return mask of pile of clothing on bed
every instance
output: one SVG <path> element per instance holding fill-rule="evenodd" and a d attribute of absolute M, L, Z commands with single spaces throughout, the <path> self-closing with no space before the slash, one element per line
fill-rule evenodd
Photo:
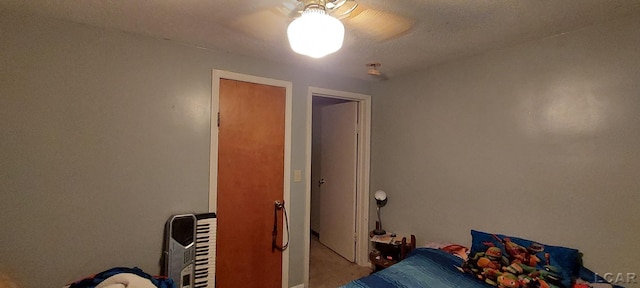
<path fill-rule="evenodd" d="M 63 288 L 171 288 L 175 287 L 173 279 L 159 276 L 152 276 L 144 272 L 139 268 L 116 267 L 77 281 Z"/>

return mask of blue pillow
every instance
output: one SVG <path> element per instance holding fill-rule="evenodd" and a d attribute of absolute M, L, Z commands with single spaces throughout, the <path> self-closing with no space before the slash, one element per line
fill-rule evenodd
<path fill-rule="evenodd" d="M 498 247 L 502 251 L 502 255 L 507 257 L 509 263 L 513 263 L 518 262 L 527 265 L 526 270 L 536 269 L 541 274 L 548 277 L 549 281 L 558 281 L 556 277 L 560 276 L 559 284 L 565 287 L 571 287 L 572 281 L 579 267 L 579 250 L 564 247 L 547 245 L 542 243 L 520 238 L 471 230 L 472 242 L 470 257 L 472 257 L 478 253 L 484 253 L 490 247 Z M 518 272 L 527 275 L 533 274 L 530 271 Z M 534 254 L 537 258 L 528 256 Z"/>

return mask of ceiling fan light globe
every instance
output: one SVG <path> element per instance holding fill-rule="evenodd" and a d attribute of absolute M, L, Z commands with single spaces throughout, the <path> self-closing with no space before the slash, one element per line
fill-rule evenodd
<path fill-rule="evenodd" d="M 294 20 L 287 29 L 287 33 L 290 45 L 293 51 L 299 54 L 306 55 L 315 58 L 320 58 L 337 51 L 342 47 L 345 31 L 342 22 L 320 10 L 322 12 L 312 11 L 314 12 L 305 11 L 302 16 Z"/>

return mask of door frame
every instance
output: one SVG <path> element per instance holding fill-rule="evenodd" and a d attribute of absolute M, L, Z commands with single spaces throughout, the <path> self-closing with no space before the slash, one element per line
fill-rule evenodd
<path fill-rule="evenodd" d="M 292 101 L 292 82 L 274 79 L 242 74 L 221 70 L 212 70 L 212 84 L 210 136 L 209 191 L 209 212 L 217 212 L 217 183 L 218 161 L 218 128 L 217 123 L 219 108 L 219 97 L 220 79 L 227 79 L 286 88 L 285 89 L 286 93 L 285 116 L 284 174 L 284 187 L 283 196 L 286 210 L 290 211 L 291 147 Z M 282 253 L 282 288 L 288 288 L 289 276 L 289 249 L 285 249 Z M 283 230 L 283 236 L 281 245 L 285 244 L 289 231 Z"/>
<path fill-rule="evenodd" d="M 358 131 L 360 136 L 357 143 L 358 149 L 356 203 L 356 251 L 355 259 L 357 264 L 363 266 L 369 265 L 368 253 L 369 243 L 369 189 L 370 167 L 371 111 L 371 96 L 363 94 L 327 89 L 308 86 L 307 105 L 307 109 L 306 113 L 307 117 L 306 162 L 306 186 L 305 190 L 306 198 L 305 208 L 304 239 L 305 243 L 304 258 L 304 286 L 309 287 L 310 244 L 311 192 L 311 156 L 312 134 L 312 107 L 313 97 L 318 97 L 333 98 L 353 101 L 358 103 Z"/>

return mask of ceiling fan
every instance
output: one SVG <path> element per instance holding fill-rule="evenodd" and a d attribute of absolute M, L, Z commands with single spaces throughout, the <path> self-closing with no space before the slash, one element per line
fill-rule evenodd
<path fill-rule="evenodd" d="M 337 51 L 342 47 L 345 31 L 343 23 L 332 15 L 347 2 L 356 3 L 342 15 L 347 15 L 357 7 L 356 1 L 342 0 L 300 0 L 304 5 L 301 11 L 300 17 L 296 18 L 288 25 L 287 32 L 288 39 L 292 50 L 297 53 L 315 58 L 320 58 Z"/>
<path fill-rule="evenodd" d="M 283 13 L 290 18 L 295 18 L 300 16 L 309 5 L 318 5 L 318 3 L 325 2 L 325 6 L 328 13 L 335 18 L 342 20 L 347 28 L 356 31 L 363 36 L 375 41 L 385 41 L 402 35 L 413 27 L 415 20 L 387 11 L 381 10 L 361 4 L 354 0 L 285 0 L 281 5 Z"/>
<path fill-rule="evenodd" d="M 231 25 L 245 34 L 264 41 L 283 41 L 289 24 L 303 18 L 304 14 L 312 14 L 320 10 L 327 15 L 339 20 L 344 27 L 346 34 L 358 41 L 381 42 L 401 36 L 408 32 L 415 25 L 415 20 L 390 12 L 381 10 L 361 4 L 354 0 L 284 0 L 278 5 L 265 8 L 237 18 Z M 307 31 L 307 35 L 313 36 L 313 34 L 326 31 Z"/>
<path fill-rule="evenodd" d="M 342 19 L 346 17 L 360 5 L 354 0 L 289 0 L 281 4 L 285 7 L 285 11 L 289 10 L 287 13 L 289 17 L 295 18 L 300 16 L 304 10 L 310 7 L 324 7 L 327 13 L 334 17 L 338 19 Z"/>

